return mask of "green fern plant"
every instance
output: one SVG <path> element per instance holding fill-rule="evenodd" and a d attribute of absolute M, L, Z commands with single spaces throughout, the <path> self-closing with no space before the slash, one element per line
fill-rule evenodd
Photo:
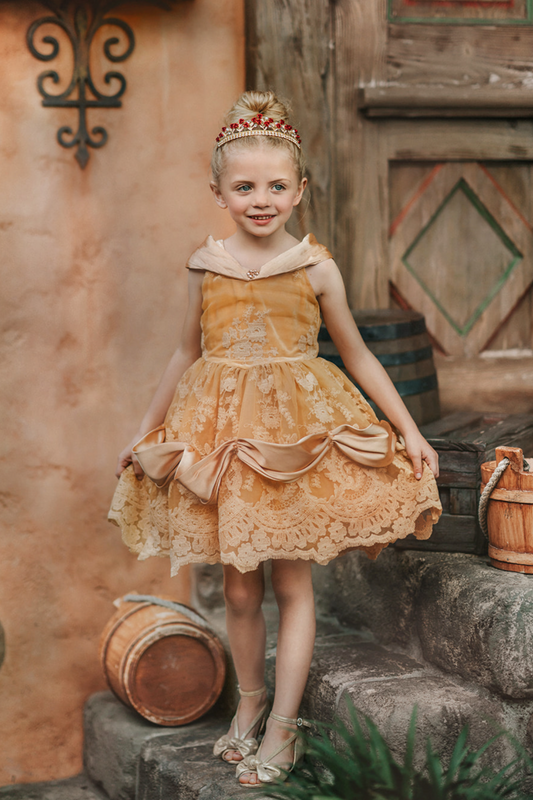
<path fill-rule="evenodd" d="M 472 751 L 467 748 L 468 729 L 464 728 L 458 737 L 449 763 L 446 767 L 428 740 L 426 747 L 425 762 L 421 770 L 414 767 L 414 759 L 416 732 L 416 707 L 411 717 L 403 762 L 397 761 L 376 726 L 369 718 L 365 718 L 363 727 L 355 709 L 350 706 L 351 729 L 338 719 L 333 726 L 318 724 L 318 735 L 308 739 L 308 757 L 305 765 L 298 765 L 287 782 L 268 789 L 262 787 L 262 796 L 279 800 L 533 800 L 533 796 L 523 793 L 521 788 L 526 764 L 532 765 L 525 752 L 499 771 L 481 766 L 481 758 L 502 734 L 498 734 L 477 751 Z M 330 737 L 332 731 L 340 745 L 336 749 Z"/>

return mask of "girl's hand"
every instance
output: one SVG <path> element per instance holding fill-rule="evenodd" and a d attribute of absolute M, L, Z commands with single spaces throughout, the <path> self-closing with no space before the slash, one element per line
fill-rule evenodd
<path fill-rule="evenodd" d="M 404 436 L 406 451 L 413 465 L 413 471 L 416 479 L 420 480 L 422 476 L 422 462 L 425 462 L 434 474 L 435 478 L 439 476 L 438 454 L 424 438 L 417 429 Z"/>
<path fill-rule="evenodd" d="M 115 474 L 118 479 L 123 472 L 131 463 L 133 466 L 134 472 L 137 479 L 140 480 L 144 477 L 144 473 L 136 457 L 132 451 L 132 448 L 137 441 L 141 438 L 141 434 L 137 434 L 127 446 L 119 455 Z"/>

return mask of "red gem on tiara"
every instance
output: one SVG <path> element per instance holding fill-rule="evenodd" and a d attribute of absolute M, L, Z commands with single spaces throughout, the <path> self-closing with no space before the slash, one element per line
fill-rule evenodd
<path fill-rule="evenodd" d="M 222 128 L 222 133 L 224 133 L 227 129 L 227 127 L 225 126 L 223 127 Z"/>

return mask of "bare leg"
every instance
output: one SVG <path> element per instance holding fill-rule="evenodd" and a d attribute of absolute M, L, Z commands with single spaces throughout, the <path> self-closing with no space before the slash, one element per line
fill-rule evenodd
<path fill-rule="evenodd" d="M 264 618 L 261 606 L 264 595 L 264 575 L 262 564 L 258 569 L 243 574 L 231 566 L 224 566 L 224 593 L 226 605 L 226 623 L 230 646 L 240 688 L 246 691 L 253 691 L 264 685 L 266 631 Z M 248 727 L 264 705 L 266 698 L 266 693 L 255 697 L 241 697 L 238 715 L 238 726 L 241 733 Z M 226 760 L 242 760 L 239 751 L 231 751 L 226 754 Z M 252 731 L 250 735 L 254 735 L 257 731 Z"/>
<path fill-rule="evenodd" d="M 313 652 L 316 628 L 315 611 L 310 562 L 276 560 L 272 561 L 272 582 L 280 613 L 276 662 L 276 685 L 273 709 L 275 713 L 285 717 L 296 718 L 307 680 Z M 289 726 L 269 719 L 264 739 L 261 745 L 261 758 L 265 760 L 285 741 L 295 732 L 297 726 Z M 288 747 L 275 761 L 280 766 L 288 766 L 292 761 L 292 747 Z M 240 782 L 253 784 L 258 783 L 257 773 L 243 773 Z"/>

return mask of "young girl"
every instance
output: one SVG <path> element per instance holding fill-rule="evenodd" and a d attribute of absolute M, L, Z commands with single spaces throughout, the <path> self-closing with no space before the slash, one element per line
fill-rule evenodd
<path fill-rule="evenodd" d="M 238 781 L 251 787 L 286 775 L 300 756 L 298 711 L 307 679 L 314 646 L 315 618 L 311 571 L 312 561 L 324 564 L 348 550 L 364 549 L 372 559 L 389 543 L 411 533 L 426 539 L 441 510 L 434 478 L 438 470 L 437 455 L 420 434 L 384 369 L 364 345 L 349 309 L 341 276 L 328 250 L 308 234 L 300 243 L 284 228 L 307 187 L 300 137 L 287 121 L 287 110 L 271 92 L 246 92 L 230 111 L 213 151 L 211 186 L 216 204 L 229 212 L 237 231 L 223 242 L 210 237 L 188 260 L 189 302 L 180 345 L 173 355 L 139 429 L 119 457 L 117 473 L 120 477 L 109 518 L 121 527 L 126 544 L 142 559 L 152 555 L 170 555 L 173 575 L 181 565 L 196 562 L 223 563 L 228 636 L 242 697 L 227 736 L 215 743 L 214 754 L 237 767 Z M 272 583 L 280 613 L 274 701 L 269 715 L 265 684 L 265 624 L 261 608 L 264 590 L 263 564 L 272 559 Z M 320 313 L 350 374 L 370 397 L 374 398 L 402 438 L 377 418 L 354 385 L 338 368 L 316 356 Z M 257 740 L 264 726 L 266 730 L 259 750 Z"/>

